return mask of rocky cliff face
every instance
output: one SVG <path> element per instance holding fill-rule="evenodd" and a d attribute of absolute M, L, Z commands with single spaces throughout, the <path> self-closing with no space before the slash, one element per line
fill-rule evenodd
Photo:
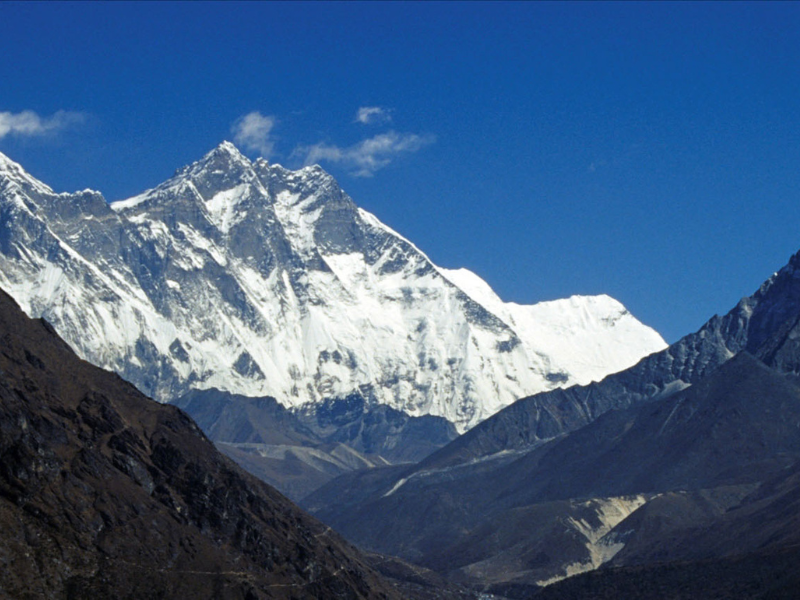
<path fill-rule="evenodd" d="M 502 303 L 478 277 L 468 272 L 441 270 L 411 243 L 356 206 L 329 175 L 316 166 L 293 172 L 261 160 L 252 163 L 226 142 L 155 189 L 109 206 L 97 191 L 57 194 L 0 154 L 0 283 L 32 317 L 44 316 L 83 358 L 115 371 L 158 400 L 172 399 L 190 390 L 215 388 L 250 396 L 273 396 L 286 406 L 302 406 L 357 393 L 372 403 L 385 404 L 413 416 L 443 416 L 463 431 L 520 397 L 565 385 L 587 383 L 629 366 L 664 345 L 659 335 L 637 321 L 620 304 L 607 296 L 577 297 L 528 307 Z"/>
<path fill-rule="evenodd" d="M 0 557 L 0 596 L 18 598 L 376 598 L 405 597 L 365 565 L 363 557 L 329 528 L 307 516 L 270 487 L 246 474 L 217 452 L 193 422 L 177 408 L 151 401 L 122 379 L 78 359 L 45 322 L 29 320 L 8 296 L 0 292 Z"/>

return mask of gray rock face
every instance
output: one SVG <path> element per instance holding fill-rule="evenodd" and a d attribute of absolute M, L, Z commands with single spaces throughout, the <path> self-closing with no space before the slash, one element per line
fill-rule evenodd
<path fill-rule="evenodd" d="M 455 274 L 436 268 L 420 250 L 354 204 L 332 177 L 316 166 L 293 172 L 262 160 L 250 161 L 225 142 L 201 160 L 178 171 L 170 180 L 133 198 L 107 205 L 99 193 L 57 194 L 0 154 L 0 283 L 31 316 L 46 318 L 83 358 L 118 373 L 162 402 L 194 389 L 215 388 L 254 397 L 273 396 L 286 406 L 302 406 L 364 392 L 373 403 L 386 405 L 412 416 L 443 416 L 463 431 L 519 397 L 538 391 L 589 380 L 632 364 L 645 354 L 663 347 L 663 340 L 608 297 L 575 298 L 550 303 L 536 314 L 513 317 L 490 291 L 464 290 L 453 282 Z M 550 340 L 568 330 L 572 345 L 555 352 Z M 606 342 L 617 345 L 611 351 L 596 351 Z"/>

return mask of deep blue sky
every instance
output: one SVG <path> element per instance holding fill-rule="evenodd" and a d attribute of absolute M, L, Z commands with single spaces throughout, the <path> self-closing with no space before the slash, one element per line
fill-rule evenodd
<path fill-rule="evenodd" d="M 800 247 L 800 9 L 799 3 L 372 3 L 305 3 L 50 4 L 0 2 L 0 150 L 60 192 L 93 187 L 113 201 L 152 187 L 235 133 L 231 128 L 254 111 L 272 126 L 262 146 L 271 160 L 294 168 L 315 155 L 358 203 L 417 244 L 440 266 L 469 268 L 488 281 L 503 299 L 526 303 L 578 294 L 609 293 L 672 342 L 750 293 Z M 374 123 L 357 123 L 356 112 L 360 107 L 382 107 Z M 387 153 L 373 156 L 363 140 L 388 143 Z M 39 119 L 24 131 L 20 114 L 26 110 Z M 366 156 L 384 160 L 378 164 L 358 162 Z M 254 158 L 257 144 L 243 149 Z"/>

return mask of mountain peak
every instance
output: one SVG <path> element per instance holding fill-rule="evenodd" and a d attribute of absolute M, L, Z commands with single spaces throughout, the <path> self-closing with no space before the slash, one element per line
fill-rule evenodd
<path fill-rule="evenodd" d="M 31 188 L 39 193 L 53 194 L 53 190 L 48 186 L 32 176 L 19 164 L 0 152 L 0 183 L 4 180 L 18 183 Z"/>
<path fill-rule="evenodd" d="M 210 166 L 218 170 L 229 169 L 233 167 L 244 168 L 248 168 L 252 167 L 251 161 L 241 153 L 237 147 L 229 141 L 224 141 L 199 160 L 188 167 L 191 172 L 197 171 L 197 167 L 206 168 Z"/>
<path fill-rule="evenodd" d="M 249 161 L 232 142 L 225 140 L 209 153 L 209 155 L 227 155 L 235 159 L 240 160 Z"/>
<path fill-rule="evenodd" d="M 87 221 L 82 213 L 67 214 L 60 203 L 42 203 L 41 216 L 66 234 L 56 239 L 9 226 L 0 246 L 0 278 L 23 305 L 36 307 L 35 316 L 46 316 L 84 356 L 118 372 L 163 400 L 196 387 L 213 387 L 252 396 L 272 395 L 287 406 L 300 406 L 357 392 L 409 414 L 443 416 L 464 430 L 519 397 L 567 383 L 588 381 L 625 367 L 664 345 L 662 339 L 630 317 L 618 320 L 620 310 L 570 310 L 571 306 L 509 307 L 489 291 L 475 299 L 439 275 L 427 257 L 410 242 L 355 205 L 331 175 L 315 164 L 295 171 L 246 159 L 232 143 L 225 141 L 167 181 L 135 197 L 110 204 L 120 220 Z M 3 196 L 34 206 L 41 196 L 21 183 Z M 53 257 L 52 248 L 74 243 L 80 249 Z M 52 285 L 40 286 L 43 271 L 55 274 Z M 7 251 L 24 246 L 24 256 Z"/>
<path fill-rule="evenodd" d="M 0 153 L 0 174 L 17 178 L 21 175 L 27 175 L 26 171 L 17 163 L 1 152 Z"/>
<path fill-rule="evenodd" d="M 111 203 L 112 209 L 118 212 L 136 208 L 137 212 L 151 207 L 154 201 L 156 205 L 162 204 L 166 201 L 172 202 L 179 196 L 175 196 L 175 190 L 194 190 L 189 194 L 200 194 L 201 200 L 209 200 L 221 191 L 229 190 L 242 183 L 252 182 L 257 179 L 251 162 L 230 141 L 224 141 L 197 161 L 178 169 L 172 177 L 155 188 L 143 192 L 133 197 Z"/>
<path fill-rule="evenodd" d="M 168 189 L 177 186 L 181 187 L 189 181 L 202 198 L 208 200 L 218 193 L 244 183 L 252 183 L 257 179 L 252 162 L 240 152 L 234 144 L 228 141 L 224 141 L 199 160 L 188 165 L 178 170 L 175 176 L 160 186 Z"/>

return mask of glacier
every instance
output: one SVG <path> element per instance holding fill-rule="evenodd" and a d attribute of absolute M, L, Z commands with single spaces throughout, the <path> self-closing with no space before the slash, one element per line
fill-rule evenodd
<path fill-rule="evenodd" d="M 411 242 L 356 205 L 331 175 L 316 165 L 293 171 L 262 159 L 250 160 L 226 141 L 198 161 L 177 171 L 171 179 L 130 199 L 107 203 L 99 192 L 57 193 L 0 153 L 0 286 L 10 293 L 30 317 L 44 317 L 82 358 L 114 371 L 159 401 L 167 401 L 193 389 L 215 388 L 249 396 L 272 396 L 288 407 L 301 407 L 358 392 L 370 402 L 387 404 L 412 416 L 444 416 L 463 432 L 519 398 L 550 389 L 595 381 L 667 346 L 659 334 L 636 319 L 619 302 L 607 296 L 581 296 L 530 305 L 503 302 L 479 276 L 465 269 L 453 270 L 438 267 Z"/>

